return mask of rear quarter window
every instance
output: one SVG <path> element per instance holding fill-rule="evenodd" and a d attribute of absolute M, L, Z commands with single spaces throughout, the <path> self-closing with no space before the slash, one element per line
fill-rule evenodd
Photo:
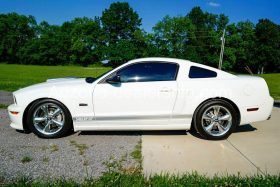
<path fill-rule="evenodd" d="M 191 79 L 198 78 L 212 78 L 217 77 L 217 72 L 203 68 L 195 66 L 191 66 L 189 72 L 189 78 L 193 78 Z"/>

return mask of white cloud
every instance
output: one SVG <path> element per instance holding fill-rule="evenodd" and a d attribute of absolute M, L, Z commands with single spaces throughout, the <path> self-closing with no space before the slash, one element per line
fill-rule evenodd
<path fill-rule="evenodd" d="M 214 2 L 210 1 L 212 2 L 206 3 L 210 6 L 213 7 L 220 7 L 221 5 L 221 4 Z"/>

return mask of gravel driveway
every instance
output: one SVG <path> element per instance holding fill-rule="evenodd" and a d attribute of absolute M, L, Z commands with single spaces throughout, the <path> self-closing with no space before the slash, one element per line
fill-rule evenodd
<path fill-rule="evenodd" d="M 9 127 L 9 121 L 8 114 L 6 109 L 0 109 L 0 175 L 7 179 L 11 179 L 22 176 L 29 176 L 33 178 L 56 178 L 60 177 L 71 178 L 77 180 L 82 180 L 86 177 L 96 177 L 101 175 L 106 169 L 104 162 L 110 160 L 112 158 L 119 160 L 125 156 L 126 161 L 123 164 L 128 167 L 134 165 L 135 161 L 131 158 L 130 154 L 134 149 L 141 137 L 138 132 L 78 132 L 66 137 L 58 139 L 41 139 L 34 135 L 33 133 L 27 134 L 17 131 Z M 12 101 L 10 93 L 0 91 L 0 104 L 8 104 Z"/>

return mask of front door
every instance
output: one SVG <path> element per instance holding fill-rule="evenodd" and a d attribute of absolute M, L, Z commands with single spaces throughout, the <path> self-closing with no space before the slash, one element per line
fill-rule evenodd
<path fill-rule="evenodd" d="M 113 73 L 110 77 L 118 75 L 120 78 L 120 82 L 114 83 L 109 83 L 105 81 L 98 83 L 94 89 L 93 100 L 94 109 L 96 120 L 109 121 L 122 121 L 131 119 L 132 120 L 143 120 L 147 119 L 152 120 L 165 120 L 167 123 L 171 116 L 177 93 L 177 85 L 176 78 L 179 67 L 177 63 L 155 62 L 139 62 L 141 63 L 130 64 Z"/>

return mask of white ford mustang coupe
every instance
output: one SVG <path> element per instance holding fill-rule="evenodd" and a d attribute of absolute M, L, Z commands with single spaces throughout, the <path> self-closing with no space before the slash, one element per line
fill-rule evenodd
<path fill-rule="evenodd" d="M 11 127 L 16 129 L 30 131 L 43 138 L 57 138 L 65 135 L 71 130 L 77 131 L 106 130 L 184 130 L 195 129 L 203 138 L 216 140 L 226 138 L 240 125 L 269 119 L 273 105 L 273 100 L 270 96 L 266 81 L 260 77 L 246 76 L 236 76 L 214 68 L 184 60 L 165 58 L 144 58 L 130 61 L 97 78 L 66 78 L 50 79 L 45 82 L 21 89 L 13 93 L 15 103 L 8 107 L 9 114 L 11 121 Z"/>

